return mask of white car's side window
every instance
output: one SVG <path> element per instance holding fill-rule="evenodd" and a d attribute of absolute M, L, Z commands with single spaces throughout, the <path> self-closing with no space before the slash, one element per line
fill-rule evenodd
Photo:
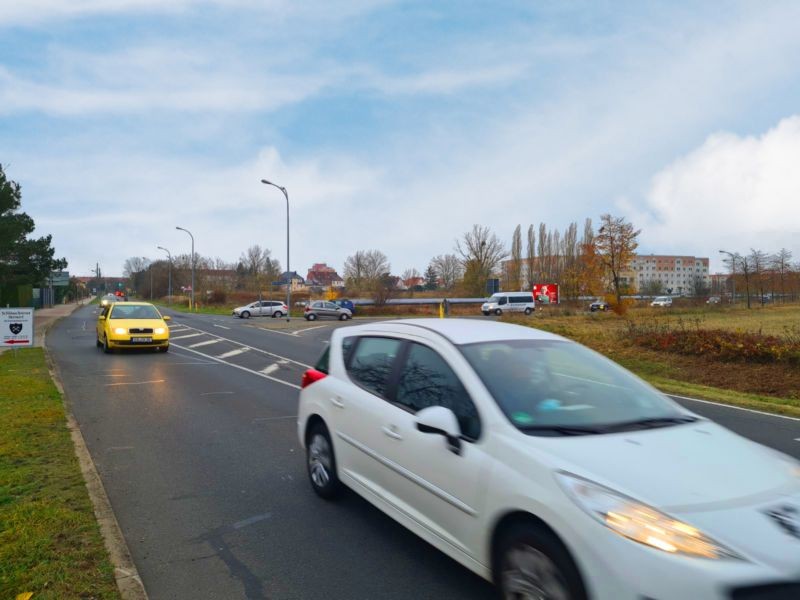
<path fill-rule="evenodd" d="M 401 345 L 401 341 L 396 339 L 381 337 L 364 337 L 359 339 L 358 343 L 349 362 L 348 373 L 353 380 L 370 391 L 380 396 L 385 396 L 388 380 Z"/>

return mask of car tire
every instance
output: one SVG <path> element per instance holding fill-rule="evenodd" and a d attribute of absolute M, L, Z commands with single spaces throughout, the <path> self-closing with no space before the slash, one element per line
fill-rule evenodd
<path fill-rule="evenodd" d="M 248 311 L 243 311 L 240 316 L 240 318 L 247 319 L 249 319 L 251 315 L 252 314 Z"/>
<path fill-rule="evenodd" d="M 494 310 L 494 314 L 498 316 L 501 316 L 502 314 L 502 310 L 499 308 L 498 308 Z"/>
<path fill-rule="evenodd" d="M 313 425 L 308 435 L 306 458 L 307 470 L 312 488 L 317 495 L 326 500 L 331 500 L 340 493 L 342 485 L 337 474 L 336 461 L 332 442 L 327 428 L 323 422 Z"/>
<path fill-rule="evenodd" d="M 161 347 L 162 352 L 166 353 L 167 352 L 169 351 L 169 344 L 168 344 Z"/>
<path fill-rule="evenodd" d="M 313 313 L 311 313 L 305 317 L 309 321 L 313 321 L 317 319 L 317 315 Z"/>
<path fill-rule="evenodd" d="M 488 311 L 482 311 L 483 315 L 485 316 L 489 316 L 490 314 L 490 312 Z"/>
<path fill-rule="evenodd" d="M 280 311 L 275 311 L 272 315 L 273 318 L 281 318 L 283 315 L 284 314 Z"/>
<path fill-rule="evenodd" d="M 339 320 L 341 321 L 345 321 L 349 319 L 349 316 L 346 314 L 344 313 L 340 315 Z"/>
<path fill-rule="evenodd" d="M 107 337 L 104 336 L 104 338 L 102 342 L 102 345 L 104 353 L 108 354 L 112 353 L 112 349 L 109 345 L 107 338 Z"/>
<path fill-rule="evenodd" d="M 521 522 L 506 530 L 499 540 L 493 555 L 494 579 L 500 599 L 507 600 L 521 597 L 564 598 L 571 600 L 587 600 L 588 596 L 579 571 L 568 550 L 555 534 L 545 527 L 532 522 Z"/>
<path fill-rule="evenodd" d="M 528 308 L 525 308 L 524 313 L 526 315 L 530 315 L 532 313 L 532 309 L 530 307 L 526 307 Z"/>
<path fill-rule="evenodd" d="M 98 336 L 97 338 L 96 336 L 96 347 L 101 348 L 99 347 L 103 347 L 103 345 Z"/>

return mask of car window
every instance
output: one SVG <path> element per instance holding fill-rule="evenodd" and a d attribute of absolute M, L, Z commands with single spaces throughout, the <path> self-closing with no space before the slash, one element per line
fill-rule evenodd
<path fill-rule="evenodd" d="M 476 408 L 455 372 L 436 351 L 417 343 L 411 343 L 407 357 L 400 372 L 395 401 L 415 413 L 424 408 L 432 406 L 442 406 L 451 410 L 455 413 L 463 435 L 473 440 L 478 438 L 480 433 L 480 422 Z"/>
<path fill-rule="evenodd" d="M 401 344 L 399 340 L 381 337 L 362 337 L 358 341 L 348 365 L 348 373 L 353 380 L 370 391 L 380 396 L 385 396 L 389 377 Z"/>
<path fill-rule="evenodd" d="M 324 351 L 322 355 L 317 362 L 314 367 L 314 369 L 323 373 L 328 374 L 329 372 L 329 351 L 330 347 L 328 345 Z"/>
<path fill-rule="evenodd" d="M 503 305 L 507 304 L 508 300 L 506 296 L 499 298 L 498 303 L 498 305 Z"/>
<path fill-rule="evenodd" d="M 325 308 L 330 309 L 336 309 L 337 307 L 338 306 L 330 302 L 325 302 L 324 305 Z"/>
<path fill-rule="evenodd" d="M 584 347 L 571 342 L 542 340 L 507 340 L 462 345 L 460 349 L 484 383 L 500 408 L 514 425 L 521 429 L 539 426 L 604 426 L 640 419 L 672 418 L 681 415 L 677 407 L 661 394 L 615 363 Z"/>
<path fill-rule="evenodd" d="M 311 304 L 313 308 L 322 308 L 323 304 L 322 302 L 315 302 Z"/>
<path fill-rule="evenodd" d="M 149 305 L 126 305 L 114 304 L 108 319 L 161 319 L 161 316 L 153 306 Z"/>

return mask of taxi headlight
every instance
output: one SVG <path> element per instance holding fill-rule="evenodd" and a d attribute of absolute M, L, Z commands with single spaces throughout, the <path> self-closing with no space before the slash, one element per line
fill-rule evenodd
<path fill-rule="evenodd" d="M 165 328 L 160 327 L 154 329 L 154 333 L 160 335 L 165 333 Z"/>
<path fill-rule="evenodd" d="M 114 329 L 114 333 L 118 335 L 123 335 L 127 333 L 126 329 L 124 328 L 119 327 Z"/>
<path fill-rule="evenodd" d="M 648 546 L 668 553 L 710 559 L 743 559 L 739 555 L 704 534 L 693 526 L 675 519 L 649 506 L 610 489 L 580 477 L 559 471 L 556 476 L 559 483 L 573 501 L 591 516 L 619 535 Z"/>

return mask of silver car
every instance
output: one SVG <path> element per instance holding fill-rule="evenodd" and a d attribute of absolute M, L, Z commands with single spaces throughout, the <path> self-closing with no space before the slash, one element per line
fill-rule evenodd
<path fill-rule="evenodd" d="M 232 312 L 233 315 L 241 318 L 248 318 L 258 316 L 282 317 L 288 313 L 288 309 L 285 303 L 278 301 L 256 301 L 248 305 L 235 308 Z"/>
<path fill-rule="evenodd" d="M 314 301 L 305 308 L 304 316 L 308 321 L 312 321 L 318 318 L 327 317 L 339 319 L 344 321 L 352 318 L 352 312 L 348 309 L 337 305 L 332 302 L 326 301 Z"/>

